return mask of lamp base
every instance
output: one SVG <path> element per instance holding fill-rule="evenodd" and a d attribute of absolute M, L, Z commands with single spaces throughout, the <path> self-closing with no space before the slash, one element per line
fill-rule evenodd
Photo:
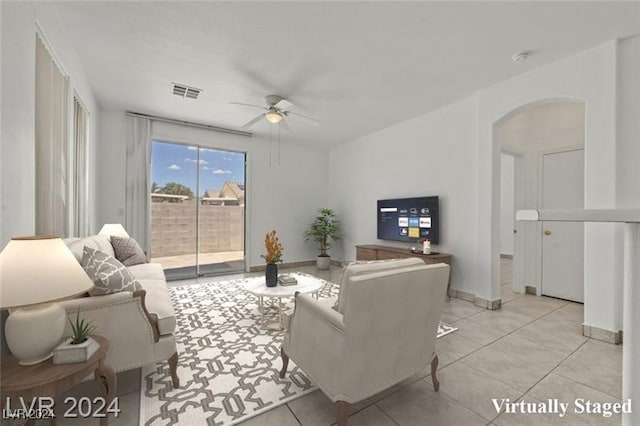
<path fill-rule="evenodd" d="M 21 365 L 32 365 L 45 361 L 53 355 L 53 349 L 61 343 L 67 319 L 65 310 L 59 303 L 47 303 L 19 308 L 11 313 L 5 324 L 5 335 L 8 347 L 12 354 L 17 357 Z"/>

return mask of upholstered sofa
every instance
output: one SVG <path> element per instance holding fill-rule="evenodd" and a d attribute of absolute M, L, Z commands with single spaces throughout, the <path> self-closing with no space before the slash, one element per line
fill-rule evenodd
<path fill-rule="evenodd" d="M 180 387 L 177 372 L 178 357 L 174 333 L 176 326 L 176 319 L 163 270 L 160 264 L 152 263 L 144 263 L 126 267 L 140 284 L 143 289 L 135 291 L 124 291 L 106 295 L 92 296 L 86 295 L 60 302 L 67 312 L 68 317 L 73 320 L 79 310 L 81 317 L 93 323 L 97 328 L 95 333 L 104 336 L 111 345 L 105 361 L 117 372 L 129 370 L 151 363 L 168 361 L 171 371 L 173 387 Z M 83 238 L 69 238 L 64 240 L 78 261 L 82 261 L 84 246 L 95 249 L 114 257 L 115 253 L 108 236 L 96 235 Z M 68 323 L 66 333 L 70 334 L 70 327 Z"/>
<path fill-rule="evenodd" d="M 338 426 L 346 426 L 349 405 L 367 398 L 395 384 L 431 364 L 431 374 L 435 390 L 440 389 L 436 374 L 438 360 L 435 350 L 435 341 L 450 270 L 447 264 L 426 265 L 418 258 L 347 266 L 345 270 L 337 303 L 333 306 L 304 294 L 296 294 L 294 313 L 289 316 L 281 350 L 283 366 L 279 377 L 285 378 L 289 357 L 305 372 L 336 405 Z"/>

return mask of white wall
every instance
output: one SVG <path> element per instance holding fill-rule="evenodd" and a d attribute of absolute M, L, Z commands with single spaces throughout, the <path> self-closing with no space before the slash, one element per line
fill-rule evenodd
<path fill-rule="evenodd" d="M 500 249 L 500 254 L 513 255 L 513 249 L 514 235 L 513 231 L 515 226 L 514 219 L 515 172 L 515 161 L 513 155 L 501 153 L 501 184 L 500 188 L 501 192 L 500 227 L 500 236 L 501 240 Z"/>
<path fill-rule="evenodd" d="M 486 89 L 480 92 L 479 144 L 479 162 L 478 189 L 480 199 L 487 199 L 488 203 L 479 205 L 479 223 L 491 223 L 491 226 L 479 227 L 478 241 L 479 265 L 477 273 L 479 295 L 491 299 L 499 297 L 499 225 L 493 212 L 499 211 L 499 177 L 496 172 L 499 161 L 499 147 L 493 136 L 493 125 L 506 115 L 522 106 L 548 99 L 563 98 L 584 100 L 586 107 L 585 138 L 585 208 L 615 208 L 616 178 L 616 122 L 615 118 L 616 94 L 616 42 L 612 41 L 587 51 Z M 621 265 L 616 253 L 622 243 L 615 224 L 586 224 L 585 229 L 585 324 L 609 330 L 620 330 L 622 323 L 618 308 L 621 288 Z"/>
<path fill-rule="evenodd" d="M 640 145 L 639 141 L 640 131 L 640 36 L 620 41 L 618 48 L 617 77 L 617 135 L 618 139 L 617 166 L 617 199 L 618 207 L 625 208 L 640 208 Z"/>
<path fill-rule="evenodd" d="M 617 118 L 617 148 L 616 205 L 620 208 L 640 208 L 640 145 L 639 141 L 640 129 L 640 35 L 619 42 L 617 60 L 617 102 L 616 106 Z M 623 297 L 619 295 L 617 302 L 618 321 L 622 322 L 623 304 Z M 615 254 L 618 258 L 623 259 L 623 248 L 619 245 Z"/>
<path fill-rule="evenodd" d="M 154 122 L 152 128 L 154 139 L 193 144 L 215 148 L 247 152 L 247 197 L 246 201 L 247 217 L 247 257 L 249 267 L 265 264 L 259 256 L 264 253 L 264 234 L 272 229 L 276 229 L 284 248 L 284 262 L 290 262 L 314 259 L 317 254 L 314 246 L 304 241 L 303 233 L 316 215 L 316 210 L 328 204 L 327 172 L 328 168 L 328 151 L 296 144 L 282 136 L 278 161 L 278 141 L 272 142 L 272 159 L 269 163 L 269 140 L 257 137 L 250 138 L 195 128 L 158 122 Z M 97 176 L 98 180 L 98 224 L 124 221 L 125 192 L 124 187 L 126 125 L 125 110 L 102 110 L 100 116 Z"/>
<path fill-rule="evenodd" d="M 331 204 L 341 221 L 344 239 L 340 246 L 336 245 L 332 250 L 333 256 L 351 260 L 355 258 L 355 244 L 395 244 L 376 240 L 376 203 L 377 199 L 433 195 L 440 196 L 440 244 L 432 249 L 453 254 L 452 287 L 475 293 L 476 202 L 476 190 L 473 184 L 477 172 L 475 167 L 477 155 L 477 99 L 473 97 L 465 100 L 333 148 L 330 157 L 330 192 Z M 409 244 L 396 243 L 395 245 L 409 247 Z"/>
<path fill-rule="evenodd" d="M 1 232 L 1 247 L 5 246 L 13 235 L 33 235 L 35 228 L 34 218 L 35 212 L 34 200 L 35 194 L 35 148 L 34 144 L 35 134 L 34 126 L 35 116 L 35 22 L 32 10 L 15 3 L 1 2 L 2 12 L 2 55 L 1 59 L 2 75 L 2 117 L 1 156 L 2 191 Z"/>
<path fill-rule="evenodd" d="M 35 57 L 36 21 L 58 60 L 70 78 L 70 87 L 80 95 L 92 117 L 90 124 L 90 145 L 88 150 L 89 162 L 93 165 L 96 137 L 93 118 L 97 112 L 95 100 L 84 76 L 84 72 L 71 45 L 50 6 L 43 4 L 0 2 L 1 57 L 0 90 L 0 196 L 0 251 L 13 236 L 33 235 L 35 231 Z M 3 337 L 0 343 L 0 356 L 9 353 Z M 7 311 L 3 311 L 0 327 L 3 331 Z M 95 183 L 95 179 L 90 175 L 90 189 Z M 95 213 L 90 205 L 90 217 Z"/>
<path fill-rule="evenodd" d="M 35 116 L 35 53 L 36 21 L 53 51 L 54 58 L 59 61 L 65 73 L 69 76 L 71 89 L 76 91 L 82 98 L 92 117 L 90 124 L 90 144 L 88 152 L 90 164 L 94 161 L 93 154 L 95 150 L 95 127 L 93 123 L 97 109 L 96 103 L 76 54 L 50 4 L 3 2 L 0 5 L 2 9 L 2 51 L 1 55 L 2 77 L 2 148 L 0 157 L 2 162 L 0 170 L 2 186 L 2 208 L 0 232 L 0 243 L 3 248 L 12 236 L 21 235 L 32 235 L 35 231 L 35 132 L 34 128 Z M 90 175 L 90 189 L 96 183 Z M 93 216 L 93 205 L 89 216 Z"/>

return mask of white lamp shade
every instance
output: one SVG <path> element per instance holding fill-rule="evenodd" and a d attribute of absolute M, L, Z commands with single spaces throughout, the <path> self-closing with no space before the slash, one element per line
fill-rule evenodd
<path fill-rule="evenodd" d="M 109 224 L 104 224 L 99 233 L 99 235 L 114 236 L 126 238 L 130 237 L 123 226 L 118 223 L 111 223 Z"/>
<path fill-rule="evenodd" d="M 279 123 L 282 119 L 283 118 L 281 114 L 277 112 L 271 111 L 265 114 L 267 120 L 272 123 L 275 124 Z"/>
<path fill-rule="evenodd" d="M 13 238 L 0 254 L 0 308 L 14 308 L 54 301 L 81 294 L 93 287 L 93 283 L 71 252 L 60 238 L 50 237 Z"/>

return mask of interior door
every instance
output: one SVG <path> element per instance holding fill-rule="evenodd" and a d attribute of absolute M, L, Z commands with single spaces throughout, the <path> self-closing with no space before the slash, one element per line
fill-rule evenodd
<path fill-rule="evenodd" d="M 541 290 L 543 295 L 551 296 L 583 303 L 584 297 L 584 224 L 571 222 L 543 222 L 542 251 L 542 277 Z M 542 160 L 542 209 L 559 209 L 584 208 L 584 149 L 544 154 Z"/>

